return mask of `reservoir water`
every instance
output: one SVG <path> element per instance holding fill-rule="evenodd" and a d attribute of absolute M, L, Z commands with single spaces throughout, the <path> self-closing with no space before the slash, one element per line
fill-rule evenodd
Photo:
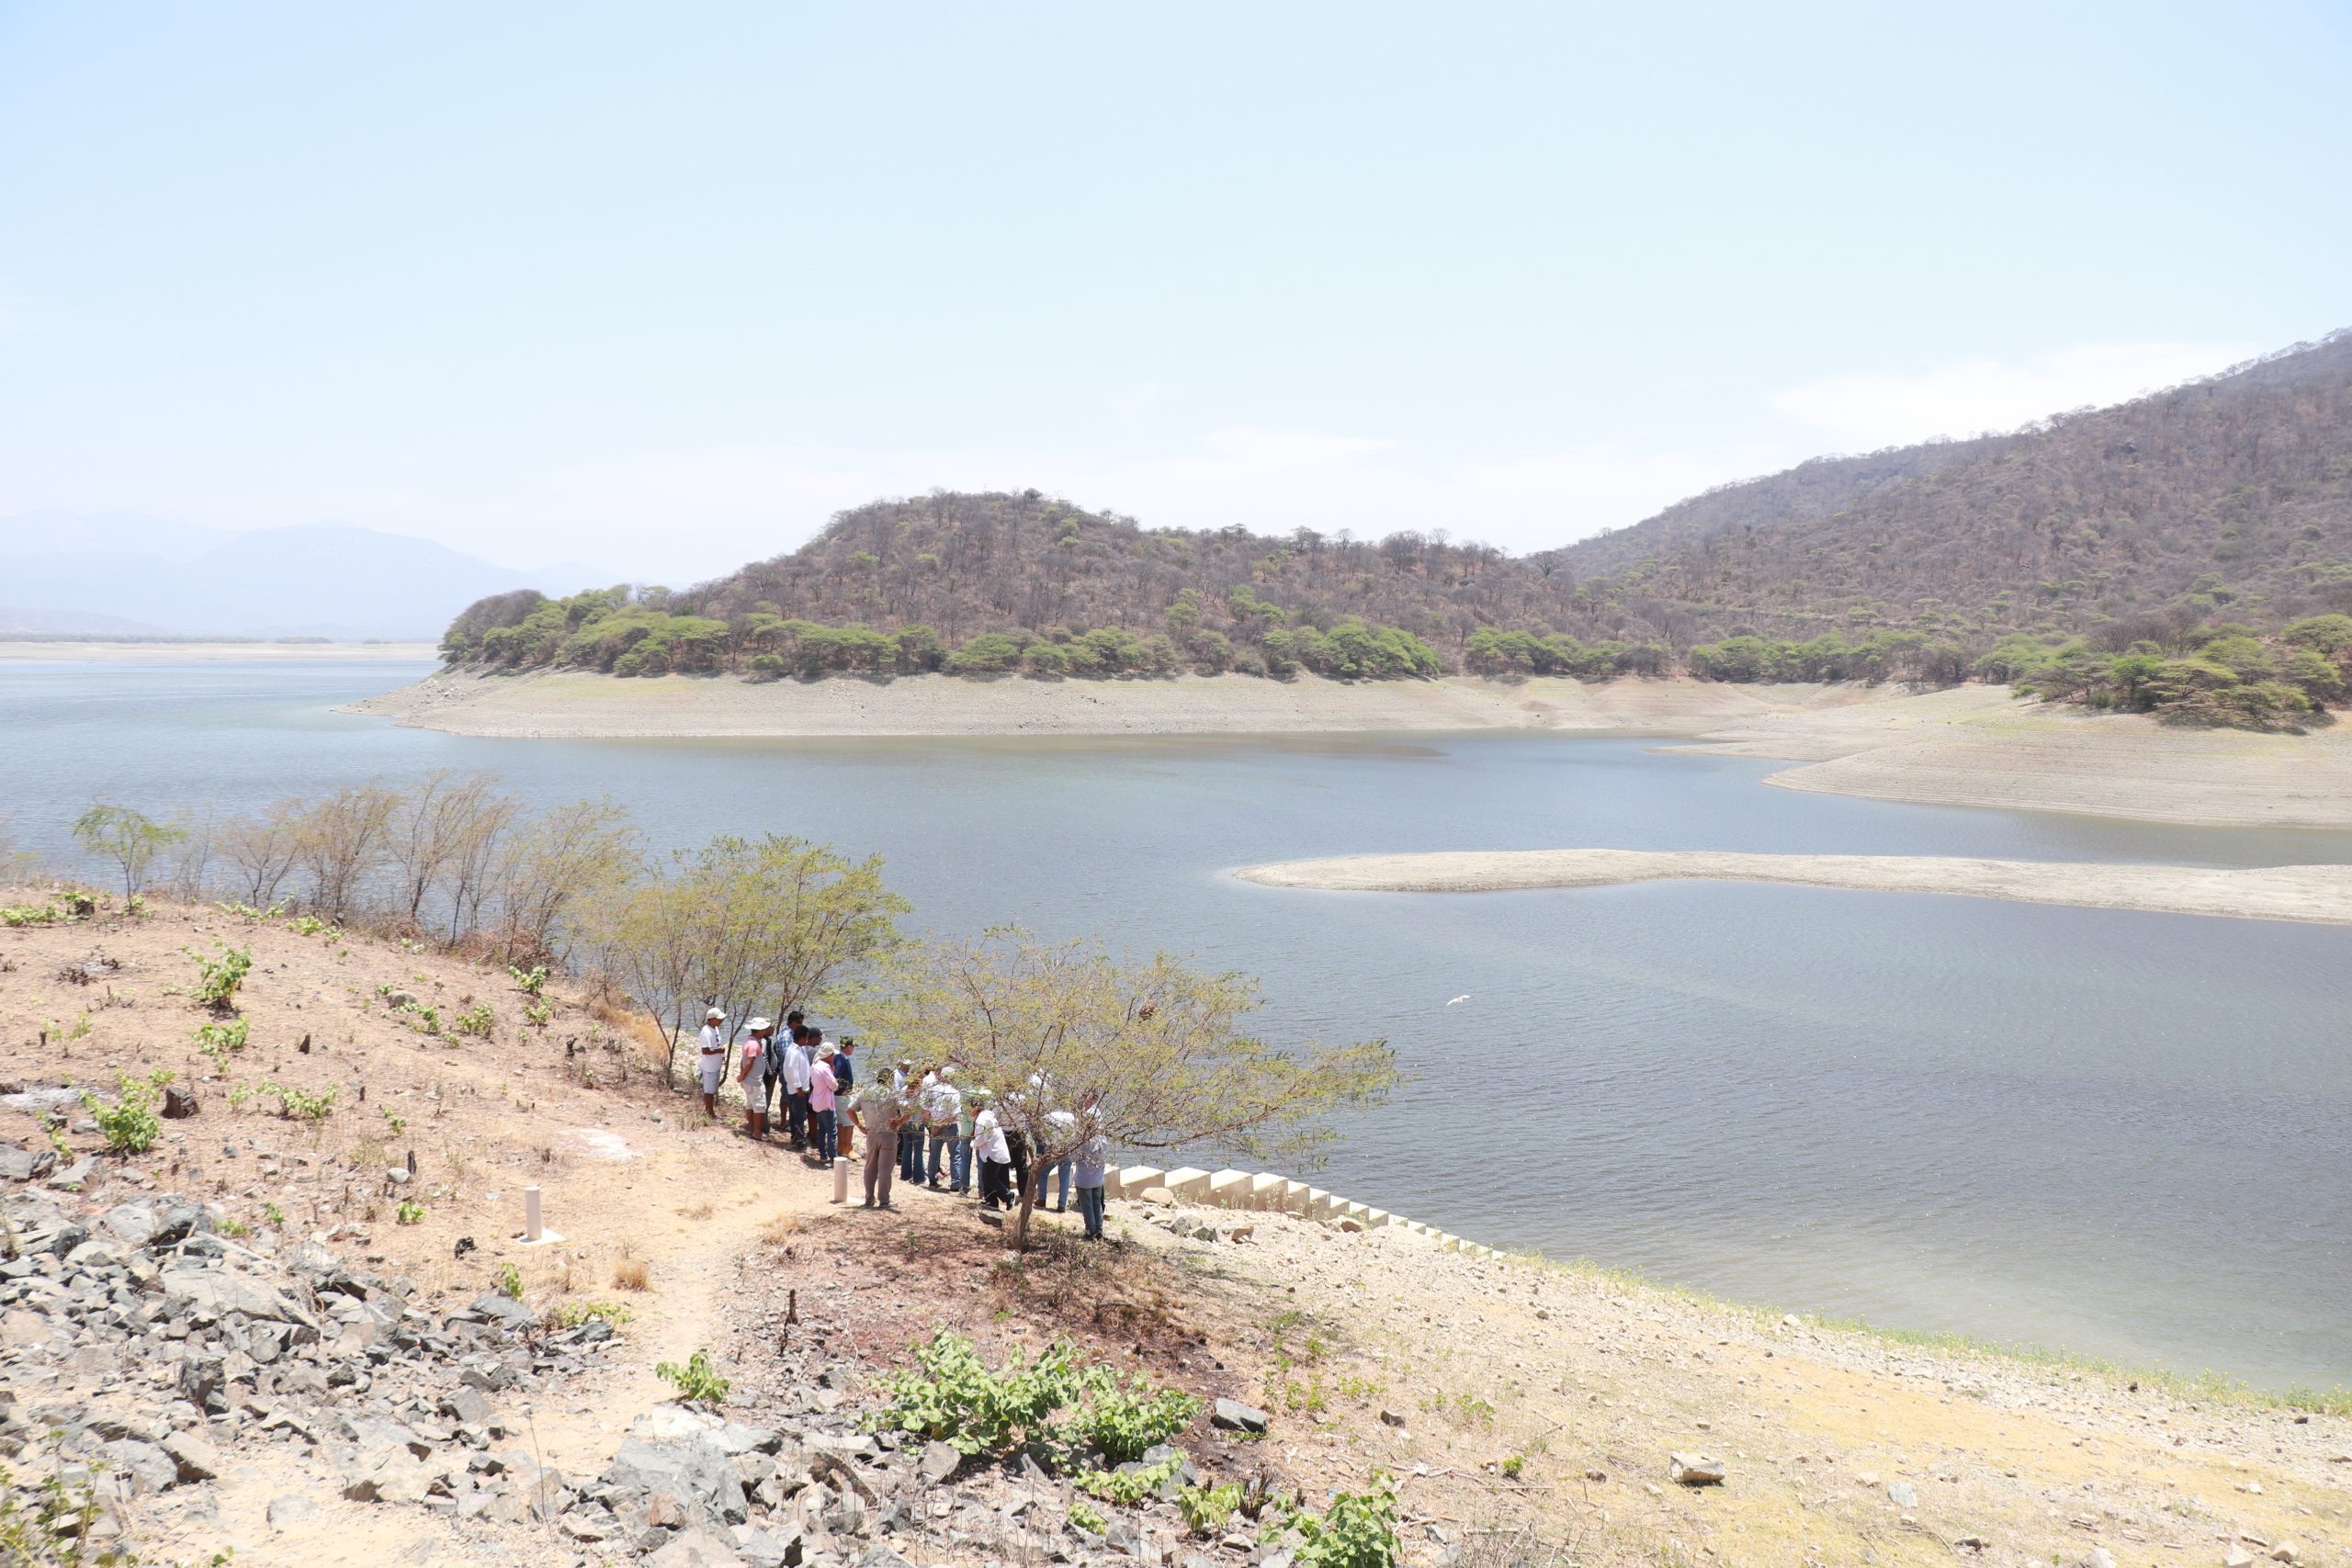
<path fill-rule="evenodd" d="M 1269 1037 L 1390 1038 L 1413 1077 L 1391 1106 L 1350 1121 L 1320 1179 L 1334 1190 L 1489 1243 L 1586 1258 L 1757 1303 L 2230 1375 L 2273 1386 L 2352 1382 L 2352 930 L 2032 906 L 1982 899 L 1707 884 L 1452 897 L 1276 891 L 1224 874 L 1250 863 L 1356 852 L 1577 846 L 1984 855 L 2236 865 L 2352 861 L 2352 834 L 2177 829 L 2054 815 L 1937 808 L 1800 794 L 1759 784 L 1780 763 L 1659 754 L 1652 739 L 1521 735 L 1242 739 L 590 742 L 462 739 L 331 711 L 425 672 L 391 663 L 153 664 L 0 663 L 0 805 L 20 843 L 68 861 L 63 825 L 95 795 L 161 813 L 187 806 L 238 810 L 376 775 L 400 781 L 442 766 L 492 770 L 537 800 L 610 794 L 662 847 L 727 831 L 785 831 L 882 855 L 924 928 L 962 932 L 1000 922 L 1174 951 L 1263 977 Z"/>

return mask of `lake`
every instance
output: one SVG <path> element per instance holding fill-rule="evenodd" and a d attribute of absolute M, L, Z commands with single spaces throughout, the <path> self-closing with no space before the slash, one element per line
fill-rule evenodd
<path fill-rule="evenodd" d="M 1251 862 L 1357 852 L 1569 846 L 2002 856 L 2235 865 L 2352 861 L 2352 834 L 2193 829 L 1846 799 L 1761 786 L 1778 762 L 1657 754 L 1655 739 L 1520 734 L 1386 738 L 574 742 L 458 738 L 331 711 L 426 672 L 390 663 L 0 663 L 0 803 L 22 842 L 65 859 L 64 824 L 96 794 L 159 814 L 185 805 L 239 810 L 377 774 L 401 781 L 443 766 L 490 769 L 535 800 L 609 793 L 662 845 L 774 829 L 880 854 L 926 928 L 964 932 L 1000 921 L 1177 951 L 1263 977 L 1269 1037 L 1390 1038 L 1414 1078 L 1390 1107 L 1349 1121 L 1319 1184 L 1487 1243 L 1593 1259 L 1757 1303 L 2290 1384 L 2352 1384 L 2352 930 L 1758 885 L 1676 884 L 1467 897 L 1270 890 L 1224 874 Z"/>

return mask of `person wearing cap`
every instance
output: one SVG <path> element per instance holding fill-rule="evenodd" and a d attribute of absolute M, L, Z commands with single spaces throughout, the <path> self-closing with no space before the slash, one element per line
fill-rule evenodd
<path fill-rule="evenodd" d="M 920 1184 L 923 1179 L 923 1150 L 927 1134 L 920 1108 L 922 1093 L 933 1086 L 936 1076 L 923 1073 L 914 1062 L 902 1063 L 893 1080 L 896 1088 L 906 1101 L 909 1113 L 898 1134 L 899 1179 L 910 1184 Z"/>
<path fill-rule="evenodd" d="M 836 1154 L 837 1083 L 830 1059 L 821 1054 L 822 1031 L 811 1028 L 807 1040 L 812 1055 L 809 1099 L 810 1115 L 810 1134 L 814 1149 L 823 1165 L 830 1168 Z"/>
<path fill-rule="evenodd" d="M 709 1121 L 717 1122 L 716 1101 L 729 1051 L 728 1038 L 719 1029 L 728 1016 L 715 1005 L 707 1010 L 704 1025 L 700 1032 L 700 1053 L 698 1064 L 698 1079 L 703 1105 Z"/>
<path fill-rule="evenodd" d="M 767 1134 L 768 1103 L 779 1069 L 775 1058 L 772 1021 L 762 1016 L 750 1020 L 738 1076 L 744 1100 L 747 1136 L 763 1141 Z"/>
<path fill-rule="evenodd" d="M 922 1123 L 929 1135 L 927 1184 L 933 1191 L 942 1189 L 944 1169 L 957 1191 L 963 1190 L 967 1179 L 968 1144 L 960 1141 L 962 1097 L 955 1083 L 956 1069 L 952 1064 L 943 1064 L 926 1081 L 921 1100 Z"/>
<path fill-rule="evenodd" d="M 853 1056 L 857 1043 L 853 1037 L 844 1036 L 829 1058 L 835 1081 L 837 1098 L 852 1094 L 856 1087 Z M 828 1160 L 836 1156 L 849 1157 L 854 1156 L 854 1128 L 851 1118 L 845 1112 L 838 1117 L 838 1147 L 824 1150 Z M 821 1043 L 822 1031 L 815 1031 L 816 1038 Z"/>

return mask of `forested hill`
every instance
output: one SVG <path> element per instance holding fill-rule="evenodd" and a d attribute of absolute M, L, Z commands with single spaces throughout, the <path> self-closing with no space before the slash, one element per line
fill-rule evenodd
<path fill-rule="evenodd" d="M 1164 674 L 1183 669 L 1402 678 L 1453 671 L 1604 676 L 1682 667 L 1728 677 L 1957 679 L 2018 635 L 2102 651 L 2190 652 L 2201 626 L 2224 622 L 2260 637 L 2301 615 L 2352 609 L 2352 334 L 2342 333 L 2221 377 L 2009 434 L 1817 462 L 1690 499 L 1638 525 L 1554 552 L 1517 558 L 1436 529 L 1367 541 L 1301 528 L 1284 536 L 1152 528 L 1038 492 L 938 493 L 843 512 L 804 547 L 685 591 L 614 589 L 553 601 L 526 591 L 480 601 L 452 624 L 443 647 L 453 662 L 514 667 L 570 665 L 628 675 L 725 670 L 764 675 L 949 671 L 1080 675 Z M 1710 645 L 1752 637 L 1780 650 L 1714 658 Z"/>
<path fill-rule="evenodd" d="M 1820 462 L 1688 501 L 1642 524 L 1538 558 L 1643 608 L 1657 632 L 1678 644 L 1730 627 L 1784 637 L 1810 637 L 1823 627 L 1895 626 L 1980 643 L 2017 630 L 2109 631 L 2113 646 L 2188 626 L 2215 610 L 2267 622 L 2352 604 L 2352 331 L 2224 374 L 2111 408 L 2067 415 L 2016 434 Z"/>

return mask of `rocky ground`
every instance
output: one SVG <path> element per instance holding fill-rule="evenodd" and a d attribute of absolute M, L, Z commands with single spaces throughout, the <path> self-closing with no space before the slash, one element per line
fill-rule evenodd
<path fill-rule="evenodd" d="M 1175 1438 L 1195 1474 L 1308 1501 L 1395 1478 L 1407 1562 L 1510 1563 L 2352 1563 L 2352 1427 L 2342 1418 L 2132 1387 L 2058 1367 L 1921 1351 L 1561 1268 L 1453 1254 L 1397 1229 L 1355 1234 L 1287 1216 L 1114 1204 L 1110 1245 L 1085 1246 L 1056 1214 L 1017 1259 L 967 1200 L 915 1190 L 892 1213 L 833 1208 L 824 1168 L 710 1124 L 660 1086 L 627 1019 L 558 984 L 540 1024 L 504 970 L 387 942 L 204 908 L 0 930 L 0 1203 L 14 1234 L 0 1272 L 0 1446 L 23 1489 L 52 1472 L 101 1505 L 90 1529 L 159 1562 L 350 1563 L 1280 1563 L 1304 1543 L 1247 1529 L 1193 1536 L 1168 1496 L 1093 1515 L 1036 1458 L 990 1466 L 865 1428 L 886 1377 L 937 1326 L 967 1333 L 990 1359 L 1032 1354 L 1057 1335 L 1216 1407 Z M 108 1155 L 78 1090 L 164 1069 L 186 1096 L 145 1155 Z M 202 1055 L 186 986 L 215 942 L 250 949 L 243 1048 Z M 654 1368 L 704 1351 L 731 1387 L 717 1410 L 688 1408 Z M 558 1239 L 529 1247 L 518 1236 L 523 1186 L 541 1187 Z M 449 1032 L 458 1013 L 488 1005 L 487 1036 Z"/>

